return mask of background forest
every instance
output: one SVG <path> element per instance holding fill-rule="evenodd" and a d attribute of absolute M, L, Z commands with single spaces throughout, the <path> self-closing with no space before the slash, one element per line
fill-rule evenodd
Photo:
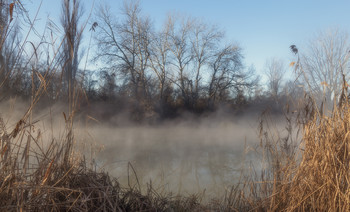
<path fill-rule="evenodd" d="M 11 4 L 5 0 L 1 5 L 1 38 L 3 44 L 1 50 L 1 98 L 21 97 L 25 99 L 31 99 L 34 90 L 40 88 L 43 78 L 49 78 L 49 83 L 45 83 L 45 90 L 41 98 L 42 105 L 52 105 L 58 102 L 67 102 L 76 106 L 77 111 L 92 111 L 97 119 L 105 119 L 122 112 L 127 114 L 132 121 L 154 121 L 176 117 L 186 111 L 197 114 L 213 111 L 223 107 L 235 111 L 251 107 L 261 113 L 261 109 L 269 107 L 276 111 L 280 110 L 287 101 L 294 101 L 303 94 L 303 76 L 296 80 L 291 78 L 293 74 L 293 62 L 289 67 L 283 60 L 274 58 L 268 59 L 263 72 L 259 75 L 252 65 L 247 67 L 244 62 L 243 49 L 236 42 L 228 42 L 224 32 L 217 25 L 207 24 L 198 18 L 176 14 L 170 14 L 161 29 L 156 29 L 150 17 L 143 13 L 138 2 L 125 1 L 120 11 L 116 13 L 110 11 L 107 5 L 96 5 L 87 17 L 81 1 L 62 1 L 60 24 L 47 20 L 45 34 L 37 35 L 35 29 L 35 18 L 32 22 L 26 12 L 25 6 L 20 3 Z M 344 38 L 335 33 L 320 36 L 326 45 L 332 45 L 333 40 L 341 45 L 333 55 L 326 55 L 335 61 L 345 53 Z M 317 68 L 309 56 L 301 57 L 311 74 Z M 329 84 L 337 84 L 337 79 L 320 76 L 320 79 L 315 78 L 315 89 L 321 81 L 332 80 Z M 324 46 L 319 51 L 326 51 L 335 46 Z M 297 50 L 294 57 L 295 62 L 300 59 Z M 327 57 L 320 63 L 332 63 Z M 331 72 L 338 73 L 338 67 Z M 32 31 L 25 32 L 26 28 Z"/>

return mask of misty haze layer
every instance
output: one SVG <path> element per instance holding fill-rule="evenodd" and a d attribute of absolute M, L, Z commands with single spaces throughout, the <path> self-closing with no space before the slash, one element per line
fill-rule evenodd
<path fill-rule="evenodd" d="M 211 194 L 218 193 L 222 194 L 224 189 L 238 181 L 243 166 L 245 170 L 250 167 L 243 164 L 244 158 L 252 154 L 245 146 L 256 146 L 259 140 L 257 134 L 257 119 L 250 117 L 250 120 L 242 118 L 235 120 L 226 119 L 214 120 L 207 119 L 200 122 L 183 122 L 169 123 L 158 126 L 131 126 L 127 127 L 97 126 L 92 127 L 87 130 L 92 137 L 96 139 L 96 146 L 103 145 L 102 149 L 96 155 L 96 163 L 118 179 L 124 185 L 134 186 L 137 182 L 134 173 L 131 168 L 134 168 L 142 188 L 152 181 L 152 185 L 159 191 L 160 190 L 183 193 L 193 193 L 202 192 L 206 189 L 210 189 Z"/>
<path fill-rule="evenodd" d="M 87 160 L 91 162 L 91 167 L 104 170 L 118 179 L 122 186 L 138 186 L 137 180 L 144 192 L 149 183 L 159 192 L 187 193 L 188 194 L 202 192 L 209 189 L 209 195 L 223 194 L 223 191 L 238 182 L 242 170 L 246 170 L 251 168 L 250 164 L 260 165 L 260 159 L 256 155 L 253 149 L 259 144 L 258 131 L 259 116 L 255 114 L 237 116 L 224 112 L 219 112 L 207 117 L 194 120 L 188 117 L 166 122 L 156 125 L 133 125 L 129 123 L 125 125 L 114 125 L 95 122 L 88 124 L 83 121 L 77 121 L 74 126 L 77 150 L 84 153 Z M 54 137 L 59 140 L 64 130 L 64 119 L 62 114 L 63 106 L 56 105 L 50 110 L 36 111 L 33 120 L 41 120 L 36 124 L 42 132 L 43 142 L 47 139 Z M 3 116 L 13 127 L 22 114 L 15 111 L 24 111 L 25 103 L 15 104 L 8 102 L 2 105 Z M 276 122 L 282 122 L 276 118 Z"/>

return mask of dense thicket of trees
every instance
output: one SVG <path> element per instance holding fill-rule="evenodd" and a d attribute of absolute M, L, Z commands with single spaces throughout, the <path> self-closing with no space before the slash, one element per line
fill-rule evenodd
<path fill-rule="evenodd" d="M 207 24 L 192 17 L 169 15 L 161 30 L 155 30 L 149 18 L 142 13 L 140 5 L 134 2 L 125 2 L 121 16 L 117 17 L 112 14 L 108 7 L 101 7 L 97 15 L 97 21 L 98 25 L 96 34 L 97 54 L 95 59 L 100 59 L 105 65 L 102 72 L 107 83 L 102 86 L 101 90 L 110 92 L 112 87 L 133 100 L 136 107 L 140 106 L 145 109 L 154 110 L 163 115 L 167 107 L 171 106 L 180 107 L 194 111 L 200 111 L 206 109 L 213 109 L 218 104 L 240 98 L 257 84 L 254 74 L 246 69 L 243 64 L 242 49 L 236 44 L 232 43 L 224 44 L 224 33 L 215 26 Z"/>
<path fill-rule="evenodd" d="M 12 1 L 0 0 L 0 79 L 1 97 L 18 96 L 30 98 L 34 90 L 43 84 L 46 79 L 44 97 L 49 102 L 63 101 L 73 105 L 73 100 L 77 100 L 83 106 L 95 102 L 108 104 L 111 112 L 128 111 L 136 120 L 155 115 L 161 118 L 171 117 L 183 110 L 198 113 L 214 110 L 222 105 L 238 108 L 248 104 L 256 106 L 284 100 L 284 95 L 296 99 L 305 92 L 323 93 L 328 99 L 340 92 L 340 82 L 344 73 L 347 78 L 349 66 L 349 47 L 346 35 L 338 33 L 320 35 L 310 46 L 309 50 L 299 55 L 298 49 L 294 46 L 297 80 L 287 80 L 284 76 L 288 68 L 282 60 L 272 59 L 267 61 L 264 74 L 267 80 L 266 86 L 262 85 L 254 69 L 245 65 L 242 48 L 236 43 L 228 42 L 224 32 L 215 25 L 211 25 L 193 17 L 170 14 L 160 29 L 156 29 L 150 17 L 144 14 L 137 1 L 125 1 L 121 10 L 117 14 L 105 5 L 100 6 L 90 18 L 89 27 L 84 28 L 82 0 L 62 0 L 61 25 L 48 21 L 47 29 L 38 42 L 34 42 L 22 39 L 19 24 L 24 16 L 20 16 L 23 5 L 13 8 Z M 83 41 L 83 33 L 89 33 L 90 41 L 86 47 L 90 53 L 87 64 L 98 64 L 94 70 L 79 66 L 79 62 L 82 56 L 81 45 Z M 29 26 L 36 24 L 29 22 Z"/>

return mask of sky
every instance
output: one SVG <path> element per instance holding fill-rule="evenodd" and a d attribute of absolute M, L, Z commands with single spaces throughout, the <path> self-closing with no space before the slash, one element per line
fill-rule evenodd
<path fill-rule="evenodd" d="M 293 60 L 293 55 L 288 47 L 293 44 L 298 46 L 300 52 L 307 47 L 307 42 L 314 38 L 319 32 L 331 29 L 338 29 L 350 34 L 350 0 L 292 0 L 239 0 L 140 0 L 144 14 L 148 15 L 154 22 L 156 29 L 160 28 L 170 11 L 191 16 L 201 19 L 207 23 L 216 25 L 221 29 L 225 31 L 227 42 L 234 42 L 239 44 L 243 48 L 244 62 L 247 67 L 253 65 L 256 69 L 258 73 L 263 73 L 266 60 L 272 58 L 278 58 L 284 60 L 287 65 Z M 61 0 L 35 0 L 29 1 L 21 0 L 26 4 L 31 16 L 35 15 L 41 1 L 42 3 L 39 13 L 39 24 L 42 28 L 47 17 L 59 23 L 59 18 L 61 7 Z M 84 5 L 86 14 L 90 13 L 91 9 L 97 8 L 99 4 L 108 4 L 117 15 L 120 11 L 123 0 L 81 0 Z M 94 19 L 93 15 L 90 20 Z M 92 5 L 94 1 L 94 8 Z"/>

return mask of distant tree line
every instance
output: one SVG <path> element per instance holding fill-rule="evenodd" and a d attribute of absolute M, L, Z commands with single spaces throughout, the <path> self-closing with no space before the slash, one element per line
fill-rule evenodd
<path fill-rule="evenodd" d="M 242 48 L 236 43 L 228 43 L 223 31 L 216 26 L 206 23 L 199 19 L 182 15 L 169 15 L 160 30 L 156 29 L 151 19 L 143 13 L 139 3 L 134 1 L 125 1 L 119 13 L 112 12 L 108 6 L 100 6 L 88 21 L 82 19 L 84 12 L 80 0 L 62 0 L 61 24 L 48 20 L 45 32 L 37 42 L 23 41 L 20 31 L 21 23 L 31 27 L 34 23 L 25 21 L 24 8 L 22 4 L 10 11 L 12 1 L 0 0 L 0 80 L 1 98 L 12 96 L 32 97 L 34 90 L 46 80 L 44 98 L 49 102 L 65 101 L 75 108 L 81 108 L 97 102 L 108 104 L 115 112 L 128 110 L 136 120 L 155 114 L 161 118 L 173 117 L 180 111 L 189 111 L 195 113 L 213 111 L 224 104 L 235 109 L 246 105 L 267 104 L 286 102 L 288 98 L 296 99 L 306 92 L 323 92 L 329 99 L 334 92 L 339 93 L 340 73 L 347 75 L 348 69 L 348 46 L 344 36 L 334 35 L 337 39 L 327 39 L 324 35 L 320 48 L 315 44 L 305 56 L 295 52 L 295 63 L 303 68 L 302 73 L 295 73 L 296 80 L 287 81 L 285 77 L 288 67 L 283 61 L 275 58 L 267 60 L 264 72 L 267 81 L 266 88 L 261 83 L 260 78 L 255 72 L 254 68 L 245 66 Z M 85 50 L 86 61 L 82 62 L 83 52 L 81 46 L 84 32 L 90 45 Z M 92 63 L 97 65 L 95 70 L 87 69 Z M 306 82 L 313 83 L 307 87 Z M 50 69 L 50 77 L 46 76 Z"/>

